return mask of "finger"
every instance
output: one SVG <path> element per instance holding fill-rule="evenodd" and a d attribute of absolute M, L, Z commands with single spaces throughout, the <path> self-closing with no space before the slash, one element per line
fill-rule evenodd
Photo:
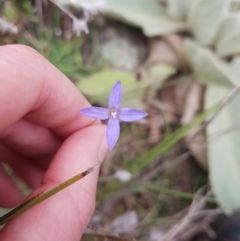
<path fill-rule="evenodd" d="M 0 144 L 0 154 L 1 152 L 0 158 L 0 162 L 3 162 L 9 164 L 20 178 L 26 182 L 31 188 L 35 188 L 39 187 L 42 181 L 43 176 L 45 172 L 41 168 L 30 161 L 29 158 L 20 155 L 13 150 L 8 147 L 4 145 Z"/>
<path fill-rule="evenodd" d="M 7 241 L 10 234 L 11 241 L 21 240 L 28 241 L 32 240 L 36 241 L 67 240 L 75 241 L 79 240 L 88 223 L 94 208 L 97 177 L 97 172 L 90 174 L 80 181 L 41 203 L 20 215 L 5 225 L 0 235 L 0 240 Z M 105 140 L 105 127 L 99 125 L 95 125 L 84 129 L 72 135 L 65 141 L 53 160 L 44 178 L 44 185 L 36 190 L 35 194 L 50 188 L 80 172 L 85 170 L 95 164 L 100 162 L 106 152 L 107 148 Z M 104 140 L 103 145 L 101 140 Z"/>
<path fill-rule="evenodd" d="M 44 156 L 52 154 L 56 152 L 60 146 L 62 141 L 49 129 L 30 122 L 24 119 L 20 119 L 9 127 L 0 133 L 0 140 L 13 149 L 24 155 L 33 157 L 40 156 Z"/>
<path fill-rule="evenodd" d="M 37 52 L 31 48 L 19 45 L 9 45 L 0 47 L 0 71 L 1 75 L 0 82 L 1 89 L 0 102 L 0 132 L 8 127 L 28 113 L 27 117 L 36 123 L 53 129 L 61 136 L 65 137 L 86 126 L 92 123 L 91 119 L 79 114 L 80 109 L 90 106 L 89 104 L 67 77 L 65 76 Z"/>
<path fill-rule="evenodd" d="M 34 163 L 43 170 L 46 171 L 48 169 L 49 165 L 51 162 L 55 154 L 54 152 L 54 154 L 42 157 L 38 157 L 34 158 Z"/>
<path fill-rule="evenodd" d="M 19 204 L 23 199 L 23 195 L 22 193 L 16 186 L 10 178 L 6 173 L 3 168 L 1 164 L 0 167 L 0 184 L 1 182 L 0 189 L 0 206 L 3 207 L 7 208 L 11 208 Z"/>

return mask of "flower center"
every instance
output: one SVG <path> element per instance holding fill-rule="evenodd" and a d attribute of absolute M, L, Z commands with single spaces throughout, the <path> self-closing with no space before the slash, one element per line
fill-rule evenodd
<path fill-rule="evenodd" d="M 110 114 L 114 120 L 115 119 L 117 118 L 117 110 L 113 109 L 110 110 Z"/>

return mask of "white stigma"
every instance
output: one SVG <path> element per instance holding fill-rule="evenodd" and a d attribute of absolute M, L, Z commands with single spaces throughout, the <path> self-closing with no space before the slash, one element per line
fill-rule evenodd
<path fill-rule="evenodd" d="M 117 118 L 117 110 L 113 109 L 114 110 L 110 110 L 110 114 L 114 120 L 115 119 Z"/>

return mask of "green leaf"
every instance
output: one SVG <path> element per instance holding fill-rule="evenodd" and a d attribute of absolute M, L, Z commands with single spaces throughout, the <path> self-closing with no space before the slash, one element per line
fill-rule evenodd
<path fill-rule="evenodd" d="M 129 73 L 124 72 L 115 70 L 105 70 L 100 72 L 99 72 L 92 75 L 88 77 L 82 79 L 79 82 L 75 83 L 79 90 L 85 95 L 91 97 L 93 102 L 96 101 L 107 101 L 109 93 L 116 82 L 117 80 L 121 80 L 123 87 L 124 90 L 129 88 L 134 85 L 135 81 L 135 79 L 133 75 Z"/>
<path fill-rule="evenodd" d="M 82 0 L 80 1 L 76 0 L 78 1 L 66 0 L 55 0 L 56 3 L 63 6 L 69 7 L 69 6 L 74 8 L 75 9 L 81 9 L 82 7 L 82 5 L 87 5 L 90 9 L 92 5 L 93 6 L 95 7 L 99 1 L 100 0 Z"/>
<path fill-rule="evenodd" d="M 15 5 L 10 1 L 5 1 L 5 4 L 3 10 L 3 15 L 6 19 L 7 20 L 14 23 L 18 20 L 19 16 L 19 12 Z"/>
<path fill-rule="evenodd" d="M 141 100 L 143 95 L 146 90 L 146 87 L 150 85 L 155 87 L 156 90 L 161 85 L 163 81 L 162 80 L 160 84 L 155 78 L 161 79 L 165 78 L 171 75 L 175 72 L 171 66 L 163 65 L 158 65 L 151 67 L 149 71 L 151 75 L 150 75 L 149 79 L 137 81 L 134 75 L 130 73 L 125 72 L 116 70 L 105 70 L 94 74 L 88 77 L 83 78 L 79 81 L 75 83 L 78 89 L 85 95 L 89 97 L 92 103 L 96 102 L 100 103 L 104 106 L 106 106 L 108 99 L 109 94 L 112 88 L 117 80 L 121 80 L 123 87 L 124 95 L 123 102 L 123 106 L 128 106 L 134 108 L 145 108 Z M 159 86 L 154 86 L 156 84 Z"/>
<path fill-rule="evenodd" d="M 199 42 L 204 45 L 211 45 L 214 41 L 217 33 L 222 21 L 226 15 L 230 6 L 230 0 L 197 0 L 192 4 L 188 17 L 188 23 L 189 27 L 192 31 Z"/>
<path fill-rule="evenodd" d="M 224 20 L 221 26 L 217 37 L 216 44 L 216 51 L 219 56 L 224 57 L 228 57 L 233 55 L 240 54 L 240 15 L 239 13 L 237 14 L 229 14 Z"/>
<path fill-rule="evenodd" d="M 202 47 L 190 40 L 186 40 L 184 45 L 184 49 L 186 57 L 196 76 L 198 80 L 205 84 L 214 84 L 212 83 L 228 86 L 233 86 L 239 83 L 237 76 L 233 74 L 230 68 L 229 64 L 223 61 L 218 58 L 209 50 Z"/>
<path fill-rule="evenodd" d="M 121 71 L 115 70 L 104 70 L 94 74 L 88 77 L 83 78 L 79 81 L 75 83 L 77 87 L 82 93 L 90 98 L 91 103 L 98 103 L 103 106 L 107 106 L 109 94 L 112 88 L 117 80 L 121 80 L 123 88 L 124 94 L 123 102 L 123 106 L 130 106 L 136 108 L 144 109 L 144 106 L 141 100 L 143 93 L 143 89 L 141 88 L 141 84 L 137 82 L 133 74 Z"/>
<path fill-rule="evenodd" d="M 188 10 L 188 6 L 186 1 L 184 0 L 168 0 L 167 3 L 167 10 L 169 15 L 174 18 L 180 20 L 186 20 L 186 18 Z"/>
<path fill-rule="evenodd" d="M 239 79 L 240 75 L 240 57 L 235 57 L 229 65 L 230 71 L 232 74 L 233 76 L 234 74 L 235 79 L 239 81 L 237 82 L 240 83 L 240 77 Z"/>
<path fill-rule="evenodd" d="M 186 24 L 172 19 L 168 17 L 166 13 L 164 8 L 154 0 L 106 0 L 106 4 L 103 11 L 104 14 L 115 19 L 120 20 L 124 22 L 134 26 L 141 27 L 146 36 L 150 37 L 165 34 L 183 30 L 186 30 Z"/>
<path fill-rule="evenodd" d="M 81 54 L 79 50 L 79 46 L 81 45 L 81 39 L 77 38 L 70 41 L 64 41 L 60 38 L 54 35 L 51 30 L 47 29 L 43 32 L 36 28 L 36 36 L 32 35 L 21 36 L 19 39 L 20 43 L 31 46 L 42 54 L 46 58 L 56 67 L 67 76 L 72 79 L 79 78 L 79 75 L 83 74 L 85 67 L 83 63 Z"/>
<path fill-rule="evenodd" d="M 240 182 L 240 130 L 235 130 L 212 140 L 210 139 L 208 143 L 208 152 L 209 158 L 210 176 L 213 190 L 219 201 L 223 207 L 227 212 L 232 212 L 240 208 L 240 192 L 237 187 Z M 239 123 L 240 117 L 240 112 L 238 111 L 240 104 L 240 93 L 233 100 L 233 101 L 226 106 L 210 124 L 207 128 L 207 134 L 210 135 L 216 133 Z M 231 89 L 223 86 L 213 86 L 211 85 L 207 87 L 205 98 L 206 108 L 207 108 L 219 100 L 224 98 L 229 92 Z"/>

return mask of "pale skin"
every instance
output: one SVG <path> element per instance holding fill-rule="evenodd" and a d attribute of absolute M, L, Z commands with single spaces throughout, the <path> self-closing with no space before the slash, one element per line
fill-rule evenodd
<path fill-rule="evenodd" d="M 0 162 L 8 163 L 15 171 L 33 190 L 30 196 L 34 195 L 49 189 L 94 165 L 102 162 L 107 152 L 107 147 L 105 139 L 105 126 L 79 113 L 80 109 L 91 106 L 85 98 L 65 76 L 33 49 L 19 45 L 0 46 Z M 71 186 L 8 222 L 0 232 L 0 241 L 50 241 L 54 240 L 63 241 L 78 241 L 88 224 L 94 209 L 98 172 L 96 171 Z M 22 193 L 13 183 L 0 166 L 0 206 L 9 208 L 20 204 L 24 199 Z"/>

